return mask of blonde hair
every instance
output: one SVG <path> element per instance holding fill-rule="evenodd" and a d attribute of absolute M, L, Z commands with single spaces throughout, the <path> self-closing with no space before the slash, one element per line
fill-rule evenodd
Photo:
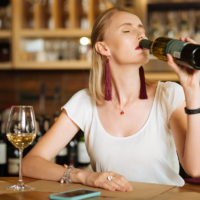
<path fill-rule="evenodd" d="M 95 46 L 96 42 L 101 41 L 103 41 L 104 37 L 104 33 L 106 26 L 108 23 L 110 18 L 117 12 L 128 12 L 132 14 L 134 13 L 129 9 L 120 7 L 114 7 L 112 8 L 107 10 L 103 13 L 97 17 L 95 24 L 94 24 L 91 36 L 92 56 L 92 66 L 90 71 L 89 82 L 89 91 L 92 98 L 98 105 L 102 104 L 104 101 L 104 89 L 105 69 L 105 58 L 96 51 Z"/>

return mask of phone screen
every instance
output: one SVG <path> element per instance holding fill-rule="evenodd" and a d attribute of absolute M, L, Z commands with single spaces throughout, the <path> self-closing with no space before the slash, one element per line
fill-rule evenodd
<path fill-rule="evenodd" d="M 66 192 L 61 194 L 57 194 L 56 196 L 61 197 L 73 197 L 81 195 L 89 194 L 94 193 L 94 191 L 84 190 L 75 190 L 77 191 Z"/>

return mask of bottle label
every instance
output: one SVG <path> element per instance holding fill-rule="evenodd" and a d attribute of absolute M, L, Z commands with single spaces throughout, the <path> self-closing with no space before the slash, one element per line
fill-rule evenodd
<path fill-rule="evenodd" d="M 165 50 L 165 55 L 168 53 L 172 55 L 174 57 L 178 59 L 182 58 L 181 57 L 181 52 L 183 48 L 187 43 L 188 42 L 184 42 L 179 40 L 170 40 L 167 44 Z"/>
<path fill-rule="evenodd" d="M 79 142 L 78 145 L 78 162 L 81 163 L 89 163 L 90 162 L 90 158 L 87 152 L 87 150 L 84 142 Z"/>
<path fill-rule="evenodd" d="M 43 124 L 45 132 L 47 132 L 49 130 L 50 124 L 49 126 L 49 121 L 45 120 L 44 122 L 44 126 Z"/>
<path fill-rule="evenodd" d="M 4 143 L 0 143 L 0 164 L 6 164 L 6 159 L 7 155 L 6 151 L 7 147 L 6 149 L 6 144 Z"/>
<path fill-rule="evenodd" d="M 17 158 L 9 158 L 8 161 L 8 173 L 12 175 L 15 175 L 19 173 L 19 159 Z"/>

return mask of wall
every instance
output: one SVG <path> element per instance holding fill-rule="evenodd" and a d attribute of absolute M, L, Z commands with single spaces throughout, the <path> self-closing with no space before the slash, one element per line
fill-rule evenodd
<path fill-rule="evenodd" d="M 45 115 L 52 117 L 54 112 L 57 110 L 60 110 L 60 107 L 67 102 L 68 99 L 77 91 L 83 88 L 88 87 L 88 83 L 89 71 L 87 70 L 81 70 L 75 71 L 71 70 L 61 71 L 23 71 L 9 70 L 7 71 L 0 71 L 0 110 L 1 110 L 11 104 L 18 104 L 33 105 L 36 115 L 41 114 L 41 109 L 39 106 L 39 98 L 42 84 L 45 85 L 46 90 L 45 95 Z M 55 93 L 55 87 L 59 85 L 60 91 L 60 97 L 56 103 L 55 101 L 54 95 Z"/>

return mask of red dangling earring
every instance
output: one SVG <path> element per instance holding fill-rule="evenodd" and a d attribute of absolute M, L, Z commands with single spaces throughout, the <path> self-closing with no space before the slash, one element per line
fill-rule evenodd
<path fill-rule="evenodd" d="M 145 78 L 144 71 L 143 67 L 141 66 L 139 69 L 140 83 L 140 91 L 139 98 L 142 99 L 147 99 L 148 98 L 146 88 Z"/>
<path fill-rule="evenodd" d="M 111 78 L 111 74 L 110 69 L 109 60 L 110 59 L 106 58 L 105 73 L 105 86 L 104 90 L 105 96 L 105 100 L 109 101 L 112 100 L 112 91 Z"/>

